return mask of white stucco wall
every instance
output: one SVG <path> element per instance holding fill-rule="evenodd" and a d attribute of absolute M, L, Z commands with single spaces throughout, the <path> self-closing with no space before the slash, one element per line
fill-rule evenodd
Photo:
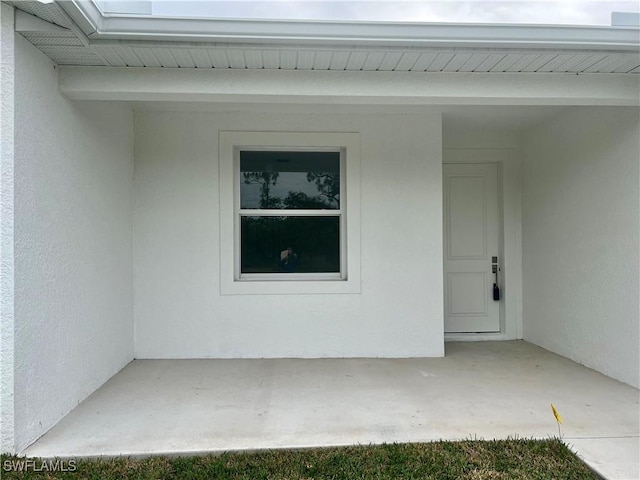
<path fill-rule="evenodd" d="M 15 132 L 15 450 L 19 451 L 42 434 L 133 358 L 132 237 L 133 116 L 131 109 L 119 104 L 72 103 L 59 95 L 55 65 L 20 35 L 16 35 Z"/>
<path fill-rule="evenodd" d="M 14 100 L 15 78 L 14 31 L 14 8 L 4 3 L 0 3 L 0 452 L 13 451 L 14 445 L 14 377 L 13 373 L 14 363 L 14 187 Z"/>
<path fill-rule="evenodd" d="M 442 264 L 441 118 L 439 114 L 331 113 L 268 113 L 257 107 L 241 112 L 137 112 L 135 122 L 136 159 L 134 193 L 135 346 L 137 358 L 242 357 L 402 357 L 443 355 Z M 361 294 L 285 295 L 220 295 L 219 261 L 218 130 L 359 132 L 361 140 Z"/>
<path fill-rule="evenodd" d="M 523 292 L 524 339 L 637 387 L 639 383 L 639 229 L 639 114 L 637 108 L 575 108 L 526 133 L 523 142 Z"/>

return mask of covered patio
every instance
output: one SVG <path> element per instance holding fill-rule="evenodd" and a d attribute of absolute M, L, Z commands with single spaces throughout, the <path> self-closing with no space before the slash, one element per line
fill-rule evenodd
<path fill-rule="evenodd" d="M 562 438 L 594 469 L 609 479 L 638 479 L 639 417 L 638 390 L 524 341 L 447 343 L 445 358 L 391 359 L 134 360 L 25 451 L 27 456 L 52 457 L 170 454 L 175 455 L 273 448 L 300 448 L 336 445 L 510 437 L 545 438 L 559 435 L 549 404 L 553 402 L 563 417 Z"/>
<path fill-rule="evenodd" d="M 1 452 L 46 457 L 172 454 L 470 438 L 551 437 L 559 434 L 550 403 L 563 414 L 562 438 L 606 478 L 638 479 L 639 415 L 639 244 L 640 46 L 637 27 L 364 24 L 286 23 L 172 19 L 173 35 L 165 38 L 166 19 L 111 17 L 94 2 L 0 2 L 2 49 L 1 250 Z M 244 219 L 287 217 L 333 217 L 339 227 L 317 257 L 340 258 L 334 269 L 295 273 L 243 270 Z M 310 186 L 323 168 L 310 161 L 307 170 L 289 165 L 281 152 L 336 153 L 341 209 L 287 207 L 287 200 L 326 192 L 284 186 L 284 173 L 303 177 Z M 252 208 L 242 208 L 242 191 L 247 185 L 241 155 L 246 151 L 280 152 L 260 173 L 283 173 L 281 202 Z M 289 238 L 281 247 L 264 249 L 272 262 L 291 249 Z M 451 194 L 450 170 L 462 168 L 457 197 Z M 452 259 L 478 263 L 459 271 L 448 269 Z M 448 313 L 469 322 L 461 326 L 447 324 Z M 485 316 L 492 322 L 480 325 L 471 320 Z"/>

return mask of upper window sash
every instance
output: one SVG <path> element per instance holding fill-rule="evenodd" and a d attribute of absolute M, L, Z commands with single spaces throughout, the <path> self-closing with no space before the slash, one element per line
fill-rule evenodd
<path fill-rule="evenodd" d="M 342 165 L 344 158 L 340 149 L 318 149 L 314 150 L 288 149 L 268 150 L 239 149 L 239 170 L 240 208 L 244 210 L 252 209 L 307 210 L 340 210 L 340 204 L 343 193 L 342 185 L 344 184 Z"/>
<path fill-rule="evenodd" d="M 313 147 L 303 146 L 290 147 L 286 146 L 278 147 L 237 146 L 234 150 L 234 210 L 236 214 L 240 212 L 248 215 L 254 212 L 274 212 L 274 214 L 290 214 L 313 215 L 316 211 L 322 214 L 329 212 L 345 212 L 346 194 L 346 170 L 345 151 L 344 147 Z M 313 158 L 313 154 L 337 154 L 339 181 L 339 188 L 338 201 L 329 202 L 329 208 L 287 208 L 285 203 L 286 197 L 276 196 L 281 202 L 277 205 L 248 207 L 243 204 L 242 191 L 245 179 L 241 170 L 241 156 L 242 152 L 254 152 L 259 153 L 263 152 L 274 153 L 309 153 Z M 315 196 L 321 196 L 322 192 L 316 191 Z M 254 190 L 255 197 L 258 191 Z M 315 170 L 316 174 L 321 170 Z M 255 204 L 260 202 L 254 200 Z M 306 196 L 310 197 L 311 192 Z"/>

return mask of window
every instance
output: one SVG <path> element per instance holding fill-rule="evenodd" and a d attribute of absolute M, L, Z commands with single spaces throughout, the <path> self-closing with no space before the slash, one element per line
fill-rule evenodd
<path fill-rule="evenodd" d="M 344 217 L 341 207 L 341 151 L 295 150 L 241 150 L 239 152 L 239 206 L 236 215 L 240 225 L 240 238 L 236 241 L 240 246 L 240 279 L 303 279 L 302 275 L 312 278 L 341 279 L 343 270 L 341 265 L 342 223 Z"/>
<path fill-rule="evenodd" d="M 358 134 L 304 133 L 220 132 L 221 272 L 221 292 L 227 293 L 359 293 L 359 140 Z"/>

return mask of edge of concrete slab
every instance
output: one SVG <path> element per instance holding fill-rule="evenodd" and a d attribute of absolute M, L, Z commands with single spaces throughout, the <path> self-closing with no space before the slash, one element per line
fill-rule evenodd
<path fill-rule="evenodd" d="M 421 441 L 374 442 L 364 443 L 343 443 L 295 445 L 282 445 L 266 447 L 246 448 L 235 448 L 223 449 L 217 448 L 196 450 L 143 452 L 136 452 L 116 454 L 86 455 L 63 455 L 36 457 L 45 460 L 87 459 L 91 460 L 104 459 L 114 459 L 123 457 L 134 459 L 142 459 L 157 456 L 172 458 L 212 455 L 216 456 L 228 453 L 255 453 L 273 450 L 303 451 L 317 449 L 383 445 L 388 444 L 421 443 L 448 442 L 477 441 L 512 440 L 549 440 L 555 437 L 510 437 L 506 439 L 502 438 L 486 439 L 482 438 L 432 439 Z M 588 462 L 567 439 L 562 439 L 563 443 L 575 454 L 595 473 L 601 478 L 605 478 L 602 473 L 598 471 L 597 467 Z M 25 457 L 26 450 L 19 455 Z"/>
<path fill-rule="evenodd" d="M 607 442 L 611 443 L 620 442 L 640 442 L 640 436 L 619 436 L 614 437 L 594 437 L 572 438 L 564 438 L 563 443 L 586 465 L 597 475 L 604 480 L 635 480 L 640 478 L 640 470 L 631 471 L 626 467 L 618 467 L 611 471 L 589 453 L 589 449 L 584 448 L 586 442 Z M 635 445 L 631 448 L 636 450 L 637 456 L 636 458 L 640 458 L 640 449 Z M 572 442 L 576 442 L 583 444 L 581 447 Z M 616 465 L 620 465 L 620 462 L 609 462 Z M 619 451 L 619 448 L 613 447 L 614 451 Z M 601 445 L 597 449 L 601 451 L 602 447 Z"/>
<path fill-rule="evenodd" d="M 602 480 L 607 480 L 603 473 L 592 463 L 588 459 L 581 455 L 579 451 L 575 447 L 573 444 L 569 443 L 564 439 L 563 442 L 590 470 L 598 477 Z"/>

